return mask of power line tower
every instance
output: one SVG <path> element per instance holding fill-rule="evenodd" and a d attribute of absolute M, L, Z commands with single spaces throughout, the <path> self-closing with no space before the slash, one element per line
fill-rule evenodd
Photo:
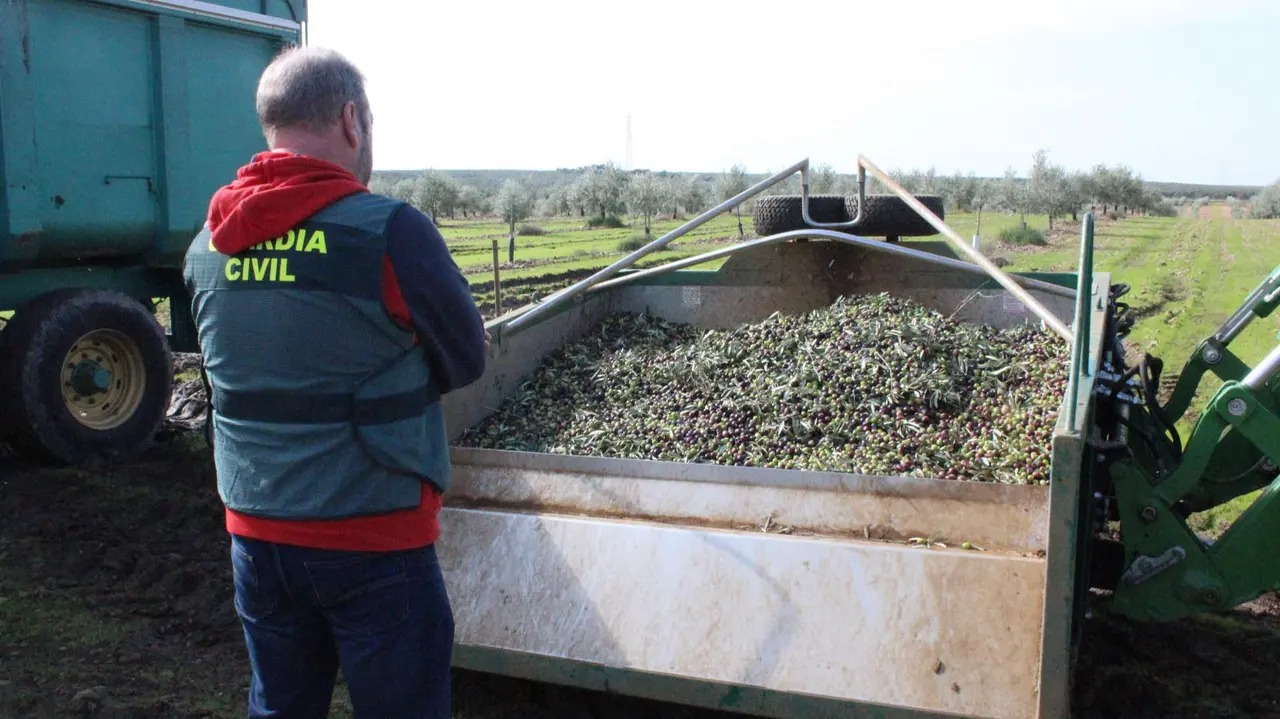
<path fill-rule="evenodd" d="M 628 113 L 626 124 L 626 154 L 625 167 L 627 171 L 632 171 L 632 140 L 631 115 Z"/>

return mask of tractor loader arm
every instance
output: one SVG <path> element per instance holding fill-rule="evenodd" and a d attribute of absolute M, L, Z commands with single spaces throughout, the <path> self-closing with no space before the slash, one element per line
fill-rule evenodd
<path fill-rule="evenodd" d="M 1169 402 L 1161 406 L 1158 392 L 1161 361 L 1147 355 L 1134 367 L 1126 367 L 1119 341 L 1129 326 L 1113 296 L 1109 339 L 1115 344 L 1099 381 L 1094 443 L 1097 454 L 1092 481 L 1096 502 L 1092 586 L 1114 592 L 1104 605 L 1108 611 L 1147 621 L 1167 621 L 1205 611 L 1228 609 L 1280 588 L 1280 503 L 1275 502 L 1280 481 L 1280 343 L 1252 369 L 1227 348 L 1253 318 L 1268 317 L 1280 302 L 1280 266 L 1246 298 L 1241 307 L 1215 334 L 1200 344 L 1182 372 Z M 1217 541 L 1202 540 L 1186 523 L 1189 516 L 1260 488 L 1266 489 Z M 1200 415 L 1184 445 L 1174 425 L 1183 418 L 1206 371 L 1224 380 Z M 1118 519 L 1119 532 L 1108 531 Z"/>

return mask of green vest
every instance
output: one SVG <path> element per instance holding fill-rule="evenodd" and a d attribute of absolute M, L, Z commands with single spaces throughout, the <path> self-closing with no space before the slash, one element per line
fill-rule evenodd
<path fill-rule="evenodd" d="M 187 252 L 184 273 L 211 392 L 211 432 L 220 496 L 228 508 L 247 515 L 280 519 L 341 519 L 409 509 L 419 506 L 423 480 L 446 492 L 449 486 L 449 451 L 443 413 L 426 355 L 387 313 L 381 295 L 387 224 L 403 202 L 364 192 L 342 199 L 308 218 L 286 234 L 230 256 L 214 251 L 207 225 Z"/>

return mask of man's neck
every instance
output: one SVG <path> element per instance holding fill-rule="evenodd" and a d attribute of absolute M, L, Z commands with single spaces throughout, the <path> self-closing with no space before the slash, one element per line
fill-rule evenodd
<path fill-rule="evenodd" d="M 296 155 L 303 156 L 336 164 L 350 171 L 348 167 L 330 152 L 323 139 L 297 132 L 282 131 L 277 133 L 269 145 L 272 150 L 278 152 L 285 152 Z"/>

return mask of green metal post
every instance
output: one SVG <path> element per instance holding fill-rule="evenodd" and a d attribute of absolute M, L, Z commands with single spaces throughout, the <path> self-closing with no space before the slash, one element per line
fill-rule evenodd
<path fill-rule="evenodd" d="M 1076 426 L 1079 385 L 1080 376 L 1089 376 L 1090 322 L 1090 301 L 1093 281 L 1092 274 L 1093 237 L 1094 221 L 1092 212 L 1084 214 L 1082 225 L 1082 231 L 1079 261 L 1074 328 L 1075 335 L 1072 350 L 1067 398 L 1068 404 L 1068 428 L 1073 431 Z"/>
<path fill-rule="evenodd" d="M 1094 216 L 1091 212 L 1084 215 L 1082 223 L 1082 232 L 1080 270 L 1079 282 L 1077 290 L 1077 315 L 1084 318 L 1084 322 L 1079 332 L 1081 346 L 1079 370 L 1083 376 L 1091 376 L 1089 363 L 1091 335 L 1088 319 L 1090 317 L 1089 306 L 1092 293 L 1093 277 L 1094 229 Z"/>

